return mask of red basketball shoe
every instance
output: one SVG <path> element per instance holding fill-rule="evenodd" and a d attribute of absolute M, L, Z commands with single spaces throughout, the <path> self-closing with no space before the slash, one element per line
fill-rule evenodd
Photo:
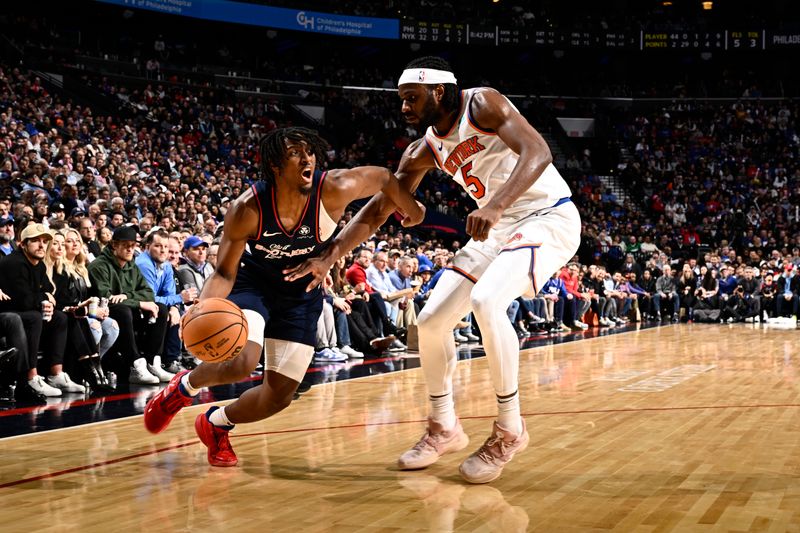
<path fill-rule="evenodd" d="M 210 409 L 207 413 L 202 413 L 198 415 L 195 421 L 195 430 L 200 439 L 208 448 L 207 458 L 210 465 L 220 467 L 230 467 L 234 466 L 239 462 L 233 450 L 228 437 L 230 431 L 213 425 L 208 419 L 207 415 L 219 408 L 215 406 Z"/>
<path fill-rule="evenodd" d="M 144 423 L 147 430 L 152 433 L 157 434 L 164 430 L 178 411 L 182 408 L 192 405 L 194 398 L 183 393 L 180 386 L 181 378 L 190 371 L 183 371 L 172 377 L 167 386 L 156 394 L 147 404 L 144 411 Z"/>

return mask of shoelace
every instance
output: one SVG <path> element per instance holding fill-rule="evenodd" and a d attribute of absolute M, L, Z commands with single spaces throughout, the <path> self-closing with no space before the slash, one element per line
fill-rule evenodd
<path fill-rule="evenodd" d="M 412 449 L 420 451 L 427 447 L 434 448 L 432 449 L 437 450 L 436 441 L 434 437 L 430 432 L 426 431 L 426 432 Z"/>
<path fill-rule="evenodd" d="M 501 436 L 492 436 L 486 441 L 477 454 L 479 458 L 488 463 L 492 462 L 496 459 L 505 456 L 508 445 L 502 438 Z M 495 455 L 491 452 L 491 448 L 496 445 L 499 449 L 500 455 Z"/>
<path fill-rule="evenodd" d="M 415 445 L 413 448 L 415 450 L 421 450 L 427 446 L 431 446 L 431 443 L 429 443 L 430 438 L 431 440 L 431 436 L 426 430 L 426 432 Z"/>

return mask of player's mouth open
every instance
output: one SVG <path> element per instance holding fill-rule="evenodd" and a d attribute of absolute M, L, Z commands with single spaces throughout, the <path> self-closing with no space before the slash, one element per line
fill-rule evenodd
<path fill-rule="evenodd" d="M 302 171 L 302 174 L 303 178 L 307 179 L 311 179 L 312 177 L 312 169 L 309 167 Z"/>

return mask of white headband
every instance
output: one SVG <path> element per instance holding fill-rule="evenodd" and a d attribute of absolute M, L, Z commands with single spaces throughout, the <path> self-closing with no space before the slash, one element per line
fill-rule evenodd
<path fill-rule="evenodd" d="M 404 84 L 410 83 L 425 84 L 457 84 L 457 80 L 452 72 L 428 68 L 414 68 L 404 70 L 398 82 L 398 86 Z"/>

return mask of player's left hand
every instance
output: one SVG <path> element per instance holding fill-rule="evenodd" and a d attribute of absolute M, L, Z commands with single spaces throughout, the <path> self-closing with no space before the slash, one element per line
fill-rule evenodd
<path fill-rule="evenodd" d="M 478 209 L 470 213 L 467 218 L 466 225 L 466 231 L 475 241 L 485 241 L 488 237 L 489 231 L 499 220 L 501 216 L 501 211 L 491 207 L 487 206 Z"/>
<path fill-rule="evenodd" d="M 283 271 L 285 281 L 291 282 L 308 275 L 312 277 L 306 288 L 306 292 L 311 291 L 321 283 L 331 268 L 332 264 L 326 260 L 319 257 L 311 258 L 296 266 L 285 269 Z"/>

